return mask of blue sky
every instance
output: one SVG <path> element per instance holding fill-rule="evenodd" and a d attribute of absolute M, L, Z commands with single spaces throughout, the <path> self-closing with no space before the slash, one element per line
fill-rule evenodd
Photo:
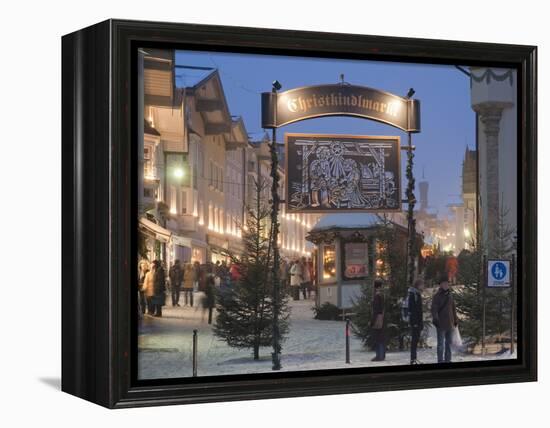
<path fill-rule="evenodd" d="M 470 106 L 470 87 L 468 77 L 452 66 L 398 63 L 374 61 L 329 59 L 226 53 L 177 51 L 176 63 L 180 65 L 212 67 L 219 70 L 231 114 L 243 117 L 248 133 L 260 137 L 263 132 L 261 127 L 260 92 L 271 91 L 271 81 L 279 80 L 283 86 L 282 91 L 297 87 L 318 84 L 336 83 L 340 81 L 340 74 L 344 74 L 346 82 L 375 88 L 404 96 L 411 87 L 416 91 L 415 97 L 421 101 L 422 132 L 413 136 L 413 143 L 417 148 L 415 155 L 415 176 L 420 182 L 423 168 L 430 184 L 429 195 L 429 206 L 441 215 L 447 213 L 449 203 L 460 201 L 461 183 L 461 166 L 466 146 L 475 147 L 475 115 Z M 283 142 L 284 132 L 337 133 L 369 135 L 398 135 L 402 137 L 402 144 L 406 144 L 406 134 L 398 129 L 372 121 L 347 117 L 324 117 L 290 124 L 279 129 L 278 140 Z M 177 68 L 178 84 L 182 86 L 194 79 L 200 71 Z M 404 177 L 405 157 L 402 155 L 403 181 Z"/>

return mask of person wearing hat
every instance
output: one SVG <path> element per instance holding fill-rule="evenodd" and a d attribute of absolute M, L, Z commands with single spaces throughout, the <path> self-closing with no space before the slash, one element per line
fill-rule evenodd
<path fill-rule="evenodd" d="M 455 302 L 449 288 L 449 282 L 446 274 L 439 279 L 439 288 L 433 298 L 431 309 L 433 319 L 433 323 L 437 330 L 437 355 L 438 363 L 449 363 L 452 359 L 451 346 L 453 330 L 458 325 L 458 321 Z"/>
<path fill-rule="evenodd" d="M 382 290 L 383 283 L 381 279 L 374 279 L 374 292 L 372 304 L 372 317 L 371 322 L 372 334 L 374 341 L 374 347 L 376 354 L 374 358 L 370 361 L 384 361 L 386 349 L 385 348 L 384 314 L 384 298 Z"/>
<path fill-rule="evenodd" d="M 170 284 L 172 301 L 172 306 L 180 306 L 179 304 L 180 292 L 183 280 L 184 280 L 184 272 L 182 268 L 178 259 L 176 259 L 171 267 L 169 271 Z"/>

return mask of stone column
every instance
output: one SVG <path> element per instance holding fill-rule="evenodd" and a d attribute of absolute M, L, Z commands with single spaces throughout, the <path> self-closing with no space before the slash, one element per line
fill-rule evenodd
<path fill-rule="evenodd" d="M 474 110 L 479 114 L 479 120 L 484 126 L 486 154 L 486 194 L 482 200 L 484 207 L 481 211 L 486 214 L 486 218 L 482 218 L 483 223 L 481 227 L 486 229 L 483 233 L 485 240 L 491 240 L 496 231 L 498 218 L 500 197 L 499 172 L 499 138 L 500 122 L 503 109 L 510 107 L 510 103 L 500 102 L 486 102 L 474 106 Z"/>

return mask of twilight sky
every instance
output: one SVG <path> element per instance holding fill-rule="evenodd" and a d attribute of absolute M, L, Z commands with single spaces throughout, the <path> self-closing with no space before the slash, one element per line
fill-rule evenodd
<path fill-rule="evenodd" d="M 421 100 L 421 133 L 413 135 L 413 143 L 417 148 L 415 155 L 415 174 L 417 181 L 421 181 L 423 168 L 430 184 L 428 205 L 442 216 L 448 212 L 447 204 L 460 201 L 461 183 L 461 167 L 466 146 L 475 147 L 475 115 L 470 106 L 470 86 L 468 77 L 452 66 L 349 60 L 206 52 L 177 51 L 176 59 L 177 65 L 212 67 L 219 70 L 231 114 L 243 117 L 246 129 L 252 137 L 259 138 L 263 133 L 261 126 L 260 92 L 271 91 L 271 81 L 278 80 L 283 86 L 282 91 L 296 87 L 340 82 L 340 74 L 344 74 L 346 83 L 367 86 L 404 96 L 411 87 L 416 91 L 414 98 Z M 373 135 L 400 135 L 402 145 L 406 144 L 406 133 L 396 128 L 373 121 L 348 117 L 327 117 L 294 123 L 278 129 L 278 140 L 283 142 L 284 132 L 323 133 Z M 182 68 L 177 68 L 177 85 L 184 86 L 206 72 Z M 405 188 L 405 157 L 402 151 L 402 169 L 403 191 Z M 417 186 L 416 195 L 419 199 Z"/>

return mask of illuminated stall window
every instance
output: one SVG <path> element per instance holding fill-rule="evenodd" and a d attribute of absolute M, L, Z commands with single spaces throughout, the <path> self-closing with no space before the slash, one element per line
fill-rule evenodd
<path fill-rule="evenodd" d="M 343 278 L 348 280 L 363 279 L 368 276 L 368 244 L 365 242 L 348 242 L 344 244 L 343 261 Z"/>
<path fill-rule="evenodd" d="M 323 245 L 323 267 L 322 265 L 323 272 L 323 282 L 329 282 L 336 279 L 336 252 L 335 245 Z"/>

